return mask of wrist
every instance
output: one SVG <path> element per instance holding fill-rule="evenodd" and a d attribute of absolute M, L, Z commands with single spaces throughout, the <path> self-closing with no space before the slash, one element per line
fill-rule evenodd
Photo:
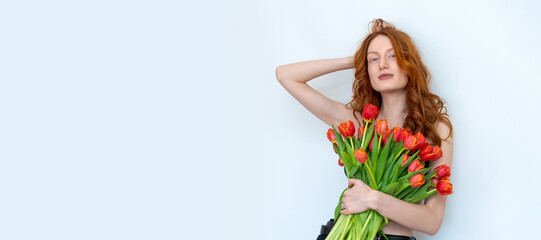
<path fill-rule="evenodd" d="M 374 210 L 379 212 L 381 210 L 381 206 L 385 205 L 384 204 L 383 202 L 385 198 L 385 193 L 381 192 L 377 190 L 372 190 L 373 192 L 373 196 L 370 208 Z"/>

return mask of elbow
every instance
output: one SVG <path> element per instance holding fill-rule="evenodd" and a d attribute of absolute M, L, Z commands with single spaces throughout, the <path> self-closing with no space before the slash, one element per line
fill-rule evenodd
<path fill-rule="evenodd" d="M 431 235 L 429 236 L 433 236 L 436 235 L 440 228 L 441 224 L 441 222 L 437 223 L 436 223 L 428 229 L 427 230 L 426 234 Z"/>
<path fill-rule="evenodd" d="M 280 83 L 283 80 L 281 68 L 281 66 L 277 66 L 275 72 L 276 78 Z"/>

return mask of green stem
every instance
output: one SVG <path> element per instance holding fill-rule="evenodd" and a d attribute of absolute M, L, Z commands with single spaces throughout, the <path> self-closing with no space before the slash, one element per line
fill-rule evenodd
<path fill-rule="evenodd" d="M 363 133 L 361 145 L 361 147 L 364 146 L 364 142 L 366 133 L 366 131 L 368 127 L 367 125 L 370 123 L 365 121 L 366 125 L 365 123 L 365 129 L 364 127 Z"/>
<path fill-rule="evenodd" d="M 364 235 L 366 228 L 372 216 L 373 212 L 371 209 L 368 217 L 361 231 L 361 236 Z"/>
<path fill-rule="evenodd" d="M 373 189 L 377 190 L 378 188 L 377 189 L 377 184 L 374 176 L 370 168 L 369 164 L 367 164 L 366 164 L 365 164 L 367 168 L 372 179 L 372 183 L 374 184 L 371 184 Z M 368 163 L 368 161 L 370 161 L 370 159 L 368 159 L 368 160 L 367 163 Z"/>
<path fill-rule="evenodd" d="M 348 215 L 347 219 L 346 220 L 345 226 L 343 228 L 341 234 L 340 232 L 340 236 L 339 239 L 343 239 L 343 235 L 344 237 L 346 233 L 349 228 L 349 223 L 351 219 L 351 217 L 354 215 Z"/>
<path fill-rule="evenodd" d="M 337 238 L 340 234 L 333 235 L 342 228 L 342 224 L 344 220 L 344 215 L 340 215 L 336 221 L 335 224 L 331 230 L 331 231 L 328 235 L 329 238 L 326 240 L 332 240 L 337 239 Z"/>

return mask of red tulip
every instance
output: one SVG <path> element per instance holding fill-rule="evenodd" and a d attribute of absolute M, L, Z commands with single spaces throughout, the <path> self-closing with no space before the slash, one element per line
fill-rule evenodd
<path fill-rule="evenodd" d="M 358 162 L 363 163 L 365 163 L 368 158 L 368 155 L 363 148 L 361 148 L 359 149 L 354 151 L 355 158 L 356 158 Z"/>
<path fill-rule="evenodd" d="M 337 142 L 335 134 L 333 129 L 332 128 L 328 129 L 327 134 L 327 136 L 328 140 L 332 142 L 332 143 L 336 143 Z"/>
<path fill-rule="evenodd" d="M 338 128 L 343 137 L 346 138 L 354 136 L 355 132 L 355 127 L 354 123 L 350 120 L 349 121 L 342 123 L 339 124 Z"/>
<path fill-rule="evenodd" d="M 426 144 L 421 150 L 419 153 L 419 154 L 421 161 L 425 161 L 424 162 L 432 160 L 434 156 L 433 152 L 433 148 L 429 145 L 431 144 Z"/>
<path fill-rule="evenodd" d="M 408 172 L 411 173 L 419 170 L 424 169 L 424 165 L 422 163 L 421 164 L 419 160 L 416 160 L 411 163 L 410 164 L 408 167 Z"/>
<path fill-rule="evenodd" d="M 363 119 L 367 122 L 370 122 L 376 119 L 379 113 L 379 109 L 377 106 L 370 104 L 366 104 L 362 111 L 362 115 Z"/>
<path fill-rule="evenodd" d="M 404 139 L 403 146 L 407 149 L 411 151 L 417 150 L 419 147 L 420 143 L 416 136 L 408 136 L 408 137 Z"/>
<path fill-rule="evenodd" d="M 400 142 L 398 139 L 399 136 L 402 130 L 400 127 L 394 127 L 393 130 L 393 137 L 395 141 Z"/>
<path fill-rule="evenodd" d="M 406 154 L 404 154 L 402 158 L 402 162 L 401 166 L 404 166 L 407 161 L 409 160 L 410 156 Z"/>
<path fill-rule="evenodd" d="M 399 142 L 403 140 L 412 135 L 413 135 L 411 131 L 408 129 L 402 129 L 396 140 L 398 141 L 396 142 Z"/>
<path fill-rule="evenodd" d="M 425 183 L 424 176 L 423 174 L 419 173 L 414 175 L 410 178 L 410 183 L 412 187 L 417 187 L 421 186 Z"/>
<path fill-rule="evenodd" d="M 369 150 L 372 151 L 373 147 L 372 148 L 374 138 L 376 138 L 376 142 L 378 143 L 377 136 L 374 135 L 372 138 L 372 140 L 370 140 L 369 146 Z"/>
<path fill-rule="evenodd" d="M 392 132 L 392 130 L 391 129 L 387 129 L 386 133 L 381 137 L 383 137 L 382 142 L 383 146 L 385 146 L 387 144 L 389 137 Z"/>
<path fill-rule="evenodd" d="M 385 119 L 381 120 L 377 120 L 377 122 L 375 128 L 377 132 L 378 135 L 382 135 L 386 134 L 388 129 L 388 125 L 387 120 L 383 120 Z"/>
<path fill-rule="evenodd" d="M 442 179 L 447 178 L 449 177 L 451 173 L 450 172 L 450 167 L 444 164 L 439 166 L 434 169 L 435 173 L 436 180 L 437 179 Z"/>
<path fill-rule="evenodd" d="M 436 145 L 436 146 L 433 147 L 433 150 L 434 156 L 432 160 L 436 160 L 442 157 L 443 155 L 442 151 L 440 147 Z"/>
<path fill-rule="evenodd" d="M 422 148 L 427 143 L 426 140 L 425 136 L 419 132 L 418 132 L 413 136 L 417 137 L 417 138 L 419 142 L 418 148 L 414 149 L 417 150 L 418 150 Z"/>
<path fill-rule="evenodd" d="M 342 167 L 344 166 L 344 165 L 341 159 L 339 157 L 338 161 L 338 165 Z"/>
<path fill-rule="evenodd" d="M 361 139 L 364 132 L 364 128 L 362 127 L 361 126 L 358 130 L 357 134 L 357 138 L 355 139 Z"/>
<path fill-rule="evenodd" d="M 439 194 L 444 195 L 448 195 L 453 193 L 452 189 L 453 185 L 450 183 L 448 178 L 444 179 L 442 179 L 438 181 L 437 186 L 436 188 Z"/>

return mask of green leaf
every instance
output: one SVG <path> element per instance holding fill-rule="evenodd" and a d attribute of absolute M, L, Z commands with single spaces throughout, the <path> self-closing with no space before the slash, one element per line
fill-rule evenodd
<path fill-rule="evenodd" d="M 429 183 L 424 183 L 426 184 L 421 187 L 418 187 L 414 193 L 410 196 L 406 195 L 407 196 L 403 199 L 406 201 L 411 202 L 411 200 L 418 198 L 422 196 L 427 193 L 427 190 L 430 185 Z"/>
<path fill-rule="evenodd" d="M 337 221 L 340 214 L 342 201 L 343 194 L 347 189 L 348 188 L 344 189 L 340 196 L 338 204 L 336 208 L 335 207 L 334 216 L 335 221 Z"/>
<path fill-rule="evenodd" d="M 335 136 L 337 140 L 337 145 L 338 145 L 340 150 L 342 151 L 346 150 L 345 149 L 344 143 L 345 144 L 341 134 L 340 133 L 340 132 L 335 129 L 334 125 L 331 126 L 335 134 Z"/>
<path fill-rule="evenodd" d="M 396 182 L 389 184 L 385 186 L 382 188 L 382 192 L 387 193 L 385 194 L 393 195 L 395 191 L 396 191 L 400 184 L 399 182 Z"/>
<path fill-rule="evenodd" d="M 357 172 L 359 168 L 359 165 L 356 164 L 352 166 L 349 170 L 349 176 L 354 176 Z"/>

